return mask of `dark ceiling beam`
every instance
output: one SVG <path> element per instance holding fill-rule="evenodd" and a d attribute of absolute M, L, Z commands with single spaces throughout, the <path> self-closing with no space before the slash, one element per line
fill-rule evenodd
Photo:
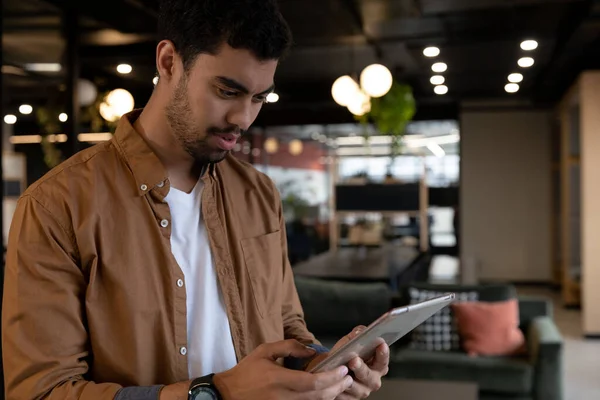
<path fill-rule="evenodd" d="M 143 33 L 156 32 L 157 20 L 155 11 L 143 6 L 144 3 L 120 0 L 104 0 L 100 1 L 84 0 L 44 0 L 62 10 L 66 10 L 70 8 L 76 9 L 81 15 L 86 16 L 111 27 L 124 33 Z"/>
<path fill-rule="evenodd" d="M 553 61 L 539 73 L 535 86 L 535 99 L 544 100 L 558 101 L 571 85 L 584 68 L 589 66 L 585 64 L 593 59 L 597 52 L 597 46 L 600 39 L 600 0 L 593 0 L 588 3 L 588 7 L 583 9 L 573 9 L 570 15 L 565 17 L 566 22 L 558 36 L 561 40 L 557 42 L 552 59 Z"/>
<path fill-rule="evenodd" d="M 489 10 L 505 8 L 515 8 L 535 6 L 541 6 L 551 4 L 582 3 L 587 0 L 488 0 L 484 1 L 480 0 L 464 0 L 442 1 L 434 1 L 433 4 L 428 6 L 422 7 L 423 15 L 436 15 L 461 13 L 473 11 Z"/>
<path fill-rule="evenodd" d="M 374 50 L 378 59 L 383 59 L 383 51 L 379 43 L 366 32 L 365 25 L 364 21 L 359 8 L 355 0 L 341 0 L 346 7 L 346 9 L 350 15 L 356 28 L 361 34 L 365 39 L 366 41 Z"/>
<path fill-rule="evenodd" d="M 82 60 L 89 63 L 90 62 L 102 61 L 107 62 L 127 60 L 131 62 L 148 63 L 154 64 L 157 44 L 156 41 L 150 41 L 146 42 L 142 42 L 125 45 L 107 46 L 82 46 L 80 49 L 80 53 Z"/>

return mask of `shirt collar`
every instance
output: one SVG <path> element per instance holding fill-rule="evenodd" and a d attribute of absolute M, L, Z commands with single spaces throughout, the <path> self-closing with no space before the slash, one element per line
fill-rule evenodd
<path fill-rule="evenodd" d="M 143 138 L 134 128 L 133 125 L 142 112 L 141 108 L 124 115 L 121 119 L 118 125 L 114 136 L 114 140 L 124 158 L 134 177 L 138 195 L 143 196 L 155 187 L 158 186 L 162 187 L 167 179 L 167 173 L 162 163 Z"/>
<path fill-rule="evenodd" d="M 162 163 L 143 138 L 135 129 L 133 125 L 142 113 L 143 109 L 138 109 L 124 115 L 119 122 L 114 136 L 114 140 L 118 147 L 134 177 L 136 186 L 136 190 L 139 196 L 143 196 L 157 186 L 162 188 L 165 184 L 168 178 L 167 173 Z M 208 176 L 215 177 L 216 173 L 216 165 L 212 163 L 202 171 L 201 179 Z"/>

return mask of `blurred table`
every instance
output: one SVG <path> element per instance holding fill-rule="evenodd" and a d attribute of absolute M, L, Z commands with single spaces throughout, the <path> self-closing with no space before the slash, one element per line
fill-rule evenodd
<path fill-rule="evenodd" d="M 295 275 L 305 277 L 333 280 L 361 282 L 383 282 L 395 285 L 399 275 L 412 265 L 419 255 L 418 250 L 412 247 L 393 245 L 386 245 L 376 248 L 341 248 L 336 251 L 327 252 L 314 257 L 307 261 L 297 264 L 293 270 Z"/>
<path fill-rule="evenodd" d="M 478 400 L 478 388 L 475 383 L 463 382 L 448 382 L 426 381 L 388 379 L 383 381 L 383 385 L 381 389 L 369 397 L 370 400 Z"/>

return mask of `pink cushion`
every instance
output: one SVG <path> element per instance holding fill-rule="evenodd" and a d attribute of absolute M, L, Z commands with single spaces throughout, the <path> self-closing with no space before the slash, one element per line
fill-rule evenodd
<path fill-rule="evenodd" d="M 519 327 L 519 314 L 517 298 L 508 301 L 491 303 L 481 302 L 468 302 L 453 304 L 452 308 L 463 348 L 471 356 L 481 355 L 496 356 L 501 356 L 522 354 L 525 350 L 525 338 Z"/>

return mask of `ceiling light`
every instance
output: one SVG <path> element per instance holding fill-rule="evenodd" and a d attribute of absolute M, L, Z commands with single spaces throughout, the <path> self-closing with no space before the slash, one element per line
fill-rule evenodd
<path fill-rule="evenodd" d="M 511 83 L 519 83 L 523 81 L 523 75 L 519 73 L 513 73 L 508 76 L 508 81 Z"/>
<path fill-rule="evenodd" d="M 107 132 L 103 133 L 82 133 L 77 136 L 79 141 L 81 142 L 85 142 L 96 143 L 110 140 L 113 136 L 110 132 Z"/>
<path fill-rule="evenodd" d="M 60 63 L 31 63 L 29 64 L 25 64 L 24 68 L 29 71 L 34 72 L 59 72 L 63 69 Z"/>
<path fill-rule="evenodd" d="M 131 73 L 133 69 L 131 65 L 127 64 L 121 64 L 117 66 L 117 72 L 121 74 L 127 74 Z"/>
<path fill-rule="evenodd" d="M 424 56 L 429 57 L 431 58 L 436 57 L 440 54 L 440 49 L 437 47 L 432 47 L 434 46 L 425 48 L 423 52 Z"/>
<path fill-rule="evenodd" d="M 447 94 L 449 90 L 447 86 L 443 85 L 437 85 L 439 86 L 435 86 L 434 91 L 437 95 L 443 95 Z"/>
<path fill-rule="evenodd" d="M 266 102 L 269 103 L 275 103 L 279 101 L 279 95 L 276 93 L 272 92 L 267 95 Z"/>
<path fill-rule="evenodd" d="M 288 149 L 290 154 L 294 156 L 297 156 L 301 154 L 303 150 L 303 142 L 297 139 L 293 139 L 289 144 Z"/>
<path fill-rule="evenodd" d="M 335 102 L 341 106 L 346 107 L 354 97 L 360 89 L 357 82 L 348 75 L 346 75 L 337 79 L 334 83 L 331 90 L 332 96 Z"/>
<path fill-rule="evenodd" d="M 61 113 L 59 116 L 59 120 L 62 122 L 66 122 L 68 119 L 68 115 L 65 113 Z"/>
<path fill-rule="evenodd" d="M 431 84 L 436 85 L 441 85 L 445 83 L 445 78 L 441 75 L 433 75 L 430 80 Z"/>
<path fill-rule="evenodd" d="M 264 143 L 264 147 L 267 153 L 272 154 L 277 153 L 279 146 L 278 140 L 272 137 L 267 139 Z"/>
<path fill-rule="evenodd" d="M 526 40 L 521 43 L 521 49 L 527 51 L 531 51 L 537 49 L 538 45 L 538 42 L 534 40 Z"/>
<path fill-rule="evenodd" d="M 360 83 L 363 90 L 366 94 L 373 98 L 378 98 L 387 94 L 391 89 L 393 82 L 393 78 L 389 69 L 383 65 L 379 64 L 372 64 L 363 70 L 360 77 Z"/>
<path fill-rule="evenodd" d="M 371 111 L 371 104 L 370 97 L 362 91 L 358 91 L 353 97 L 347 107 L 350 112 L 356 116 L 362 116 Z"/>
<path fill-rule="evenodd" d="M 113 122 L 117 121 L 121 116 L 133 110 L 135 103 L 133 96 L 126 89 L 115 89 L 106 96 L 104 102 L 100 103 L 99 111 L 102 117 L 103 118 L 108 121 Z"/>
<path fill-rule="evenodd" d="M 519 91 L 520 87 L 517 83 L 510 83 L 505 86 L 505 91 L 508 93 L 515 93 Z"/>
<path fill-rule="evenodd" d="M 159 77 L 157 76 L 155 76 L 152 81 L 154 85 L 157 85 L 159 80 Z"/>
<path fill-rule="evenodd" d="M 523 68 L 528 68 L 534 65 L 535 62 L 533 58 L 529 57 L 524 57 L 520 59 L 519 58 L 518 65 Z"/>
<path fill-rule="evenodd" d="M 17 118 L 15 115 L 9 114 L 4 117 L 4 122 L 7 124 L 12 125 L 16 123 L 17 122 Z"/>
<path fill-rule="evenodd" d="M 28 115 L 32 113 L 33 112 L 33 108 L 32 106 L 27 104 L 24 104 L 19 107 L 19 112 L 24 115 Z"/>
<path fill-rule="evenodd" d="M 437 63 L 433 64 L 432 69 L 433 72 L 440 73 L 447 71 L 447 64 L 440 62 L 441 63 Z"/>

